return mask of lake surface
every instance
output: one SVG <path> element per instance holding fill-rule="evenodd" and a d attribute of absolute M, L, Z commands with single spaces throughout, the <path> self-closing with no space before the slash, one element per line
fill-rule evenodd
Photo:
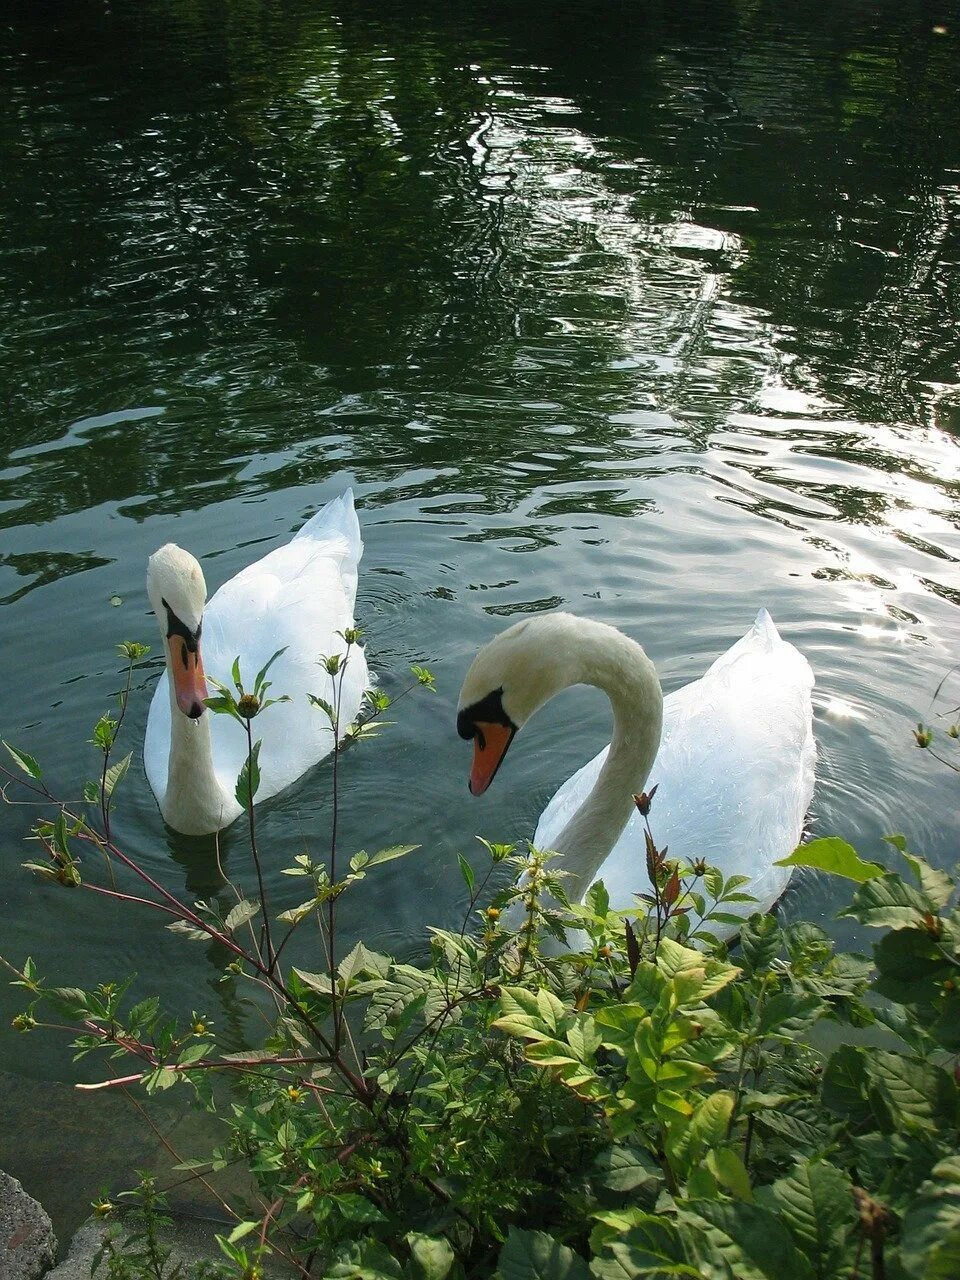
<path fill-rule="evenodd" d="M 766 608 L 813 664 L 820 765 L 810 831 L 847 837 L 865 856 L 891 859 L 881 835 L 901 830 L 936 862 L 953 865 L 958 833 L 956 778 L 915 747 L 910 733 L 960 649 L 960 283 L 960 10 L 909 3 L 478 5 L 169 0 L 12 2 L 0 22 L 0 340 L 4 413 L 0 437 L 0 733 L 42 759 L 62 793 L 73 796 L 97 767 L 89 730 L 120 687 L 115 643 L 133 637 L 153 644 L 125 730 L 128 750 L 140 746 L 160 648 L 143 581 L 146 556 L 172 538 L 202 558 L 210 590 L 290 535 L 322 502 L 353 485 L 365 542 L 357 615 L 382 686 L 397 693 L 412 661 L 432 666 L 439 692 L 405 698 L 385 736 L 343 757 L 343 850 L 419 841 L 420 852 L 380 868 L 343 902 L 346 934 L 409 954 L 422 944 L 424 924 L 460 921 L 463 904 L 456 852 L 529 835 L 554 789 L 607 740 L 609 710 L 595 691 L 570 691 L 524 732 L 490 794 L 474 802 L 465 791 L 470 752 L 453 730 L 459 682 L 478 645 L 524 614 L 561 606 L 619 626 L 646 645 L 668 691 L 696 677 Z M 155 920 L 38 884 L 19 869 L 29 810 L 5 809 L 0 830 L 0 950 L 64 982 L 97 982 L 138 970 L 145 989 L 230 1022 L 205 948 L 186 949 Z M 115 837 L 169 887 L 198 897 L 218 892 L 213 849 L 165 831 L 137 758 L 122 790 Z M 326 847 L 331 773 L 323 765 L 261 810 L 277 908 L 297 901 L 296 884 L 278 873 L 298 851 Z M 0 1030 L 0 1070 L 48 1080 L 75 1078 L 63 1044 Z M 796 876 L 782 907 L 832 928 L 843 895 L 823 877 Z M 243 832 L 230 830 L 222 852 L 234 878 L 252 886 Z M 0 1028 L 19 1005 L 0 989 Z"/>

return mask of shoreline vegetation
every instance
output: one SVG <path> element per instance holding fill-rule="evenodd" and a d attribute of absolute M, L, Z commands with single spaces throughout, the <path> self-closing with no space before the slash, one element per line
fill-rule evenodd
<path fill-rule="evenodd" d="M 111 813 L 133 753 L 116 758 L 135 668 L 148 651 L 137 643 L 120 645 L 127 669 L 117 708 L 93 729 L 100 767 L 77 805 L 50 792 L 38 761 L 15 745 L 0 770 L 8 801 L 15 787 L 43 806 L 32 832 L 43 853 L 23 865 L 53 886 L 96 893 L 147 914 L 216 961 L 223 1001 L 245 1002 L 247 1044 L 240 1052 L 205 1008 L 172 1011 L 122 976 L 86 989 L 46 979 L 30 959 L 1 958 L 25 1001 L 14 1031 L 69 1036 L 77 1057 L 97 1055 L 103 1076 L 81 1090 L 187 1091 L 192 1105 L 215 1118 L 223 1137 L 212 1149 L 177 1153 L 179 1173 L 204 1187 L 233 1225 L 218 1238 L 222 1259 L 193 1267 L 195 1274 L 257 1280 L 266 1264 L 329 1280 L 604 1280 L 673 1276 L 723 1280 L 945 1280 L 960 1274 L 960 917 L 955 876 L 928 865 L 899 834 L 888 837 L 893 868 L 865 859 L 837 837 L 802 844 L 786 862 L 847 878 L 852 888 L 846 914 L 870 932 L 871 955 L 841 953 L 819 926 L 753 914 L 732 944 L 715 936 L 750 886 L 699 861 L 679 863 L 656 842 L 656 797 L 637 795 L 652 892 L 628 912 L 612 912 L 602 884 L 576 904 L 565 899 L 563 865 L 547 851 L 485 842 L 481 866 L 460 855 L 465 905 L 459 929 L 428 928 L 428 957 L 409 964 L 337 937 L 338 901 L 383 863 L 408 855 L 415 845 L 349 853 L 338 847 L 339 758 L 346 746 L 377 735 L 391 700 L 372 690 L 354 724 L 341 724 L 339 692 L 361 632 L 344 632 L 345 655 L 320 660 L 314 707 L 332 733 L 332 831 L 284 870 L 303 888 L 301 905 L 274 915 L 264 885 L 256 816 L 258 715 L 270 713 L 265 668 L 245 688 L 238 665 L 208 704 L 211 712 L 231 716 L 248 744 L 235 795 L 246 810 L 258 894 L 246 897 L 226 879 L 217 901 L 186 902 L 169 891 L 111 838 Z M 161 1240 L 166 1201 L 152 1177 L 130 1191 L 101 1197 L 94 1211 L 111 1223 L 93 1271 L 112 1280 L 186 1280 Z M 248 1172 L 254 1192 L 243 1200 L 219 1192 L 215 1176 L 236 1165 Z M 314 930 L 314 967 L 290 963 L 292 936 Z M 414 667 L 410 690 L 434 688 L 430 671 Z M 515 932 L 503 927 L 503 913 L 517 903 L 523 918 Z M 567 929 L 586 937 L 582 951 L 565 951 Z M 917 747 L 931 750 L 932 730 L 916 729 Z M 938 737 L 933 753 L 956 770 Z"/>

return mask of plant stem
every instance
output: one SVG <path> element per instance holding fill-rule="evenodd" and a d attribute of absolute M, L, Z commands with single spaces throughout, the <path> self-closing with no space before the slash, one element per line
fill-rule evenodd
<path fill-rule="evenodd" d="M 270 929 L 270 912 L 262 874 L 262 870 L 256 836 L 253 778 L 253 756 L 252 719 L 244 719 L 248 746 L 247 767 L 248 793 L 246 799 L 250 837 L 250 844 L 258 882 L 258 890 L 262 913 L 262 941 L 265 947 L 267 962 L 267 972 L 272 974 L 275 964 L 275 954 L 273 950 Z"/>

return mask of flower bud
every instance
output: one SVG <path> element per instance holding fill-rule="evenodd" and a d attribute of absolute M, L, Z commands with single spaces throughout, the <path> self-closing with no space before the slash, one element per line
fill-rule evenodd
<path fill-rule="evenodd" d="M 933 739 L 933 731 L 925 726 L 921 722 L 913 732 L 917 745 L 921 749 L 929 747 Z"/>
<path fill-rule="evenodd" d="M 651 804 L 659 784 L 655 784 L 649 792 L 643 792 L 639 794 L 635 794 L 633 798 L 636 806 L 641 816 L 645 817 L 649 815 Z"/>
<path fill-rule="evenodd" d="M 487 918 L 491 921 L 495 921 L 499 919 L 500 914 L 500 910 L 494 907 L 489 907 L 486 911 Z"/>
<path fill-rule="evenodd" d="M 253 693 L 245 693 L 239 699 L 237 705 L 237 709 L 241 717 L 248 720 L 254 718 L 258 713 L 260 709 L 260 701 Z"/>
<path fill-rule="evenodd" d="M 333 654 L 325 659 L 324 664 L 325 670 L 332 676 L 336 675 L 340 669 L 341 659 L 340 654 Z"/>

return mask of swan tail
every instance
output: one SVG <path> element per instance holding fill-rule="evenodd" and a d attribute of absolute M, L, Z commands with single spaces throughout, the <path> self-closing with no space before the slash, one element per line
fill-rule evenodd
<path fill-rule="evenodd" d="M 363 553 L 363 544 L 358 517 L 355 508 L 352 488 L 347 488 L 340 496 L 331 500 L 304 524 L 295 536 L 295 540 L 306 538 L 314 541 L 341 540 L 345 545 L 340 567 L 345 589 L 352 605 L 356 597 L 359 563 Z"/>

